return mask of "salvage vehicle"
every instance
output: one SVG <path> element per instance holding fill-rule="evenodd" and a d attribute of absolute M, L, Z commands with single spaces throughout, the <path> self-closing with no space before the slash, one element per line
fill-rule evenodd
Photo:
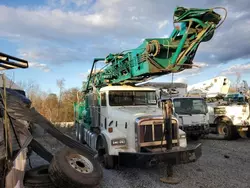
<path fill-rule="evenodd" d="M 84 99 L 74 104 L 76 135 L 79 142 L 87 144 L 94 150 L 98 151 L 98 156 L 102 161 L 105 168 L 113 168 L 120 165 L 136 167 L 137 166 L 145 167 L 164 162 L 168 164 L 177 164 L 193 162 L 197 160 L 201 155 L 201 143 L 194 146 L 188 145 L 186 139 L 186 133 L 179 128 L 179 121 L 171 115 L 172 107 L 171 101 L 162 101 L 163 110 L 158 108 L 156 96 L 156 89 L 145 87 L 137 87 L 136 84 L 144 82 L 154 78 L 172 73 L 180 72 L 187 69 L 192 68 L 193 60 L 200 43 L 209 41 L 213 36 L 216 29 L 223 21 L 222 17 L 212 9 L 190 9 L 182 7 L 176 7 L 174 14 L 174 23 L 180 23 L 182 27 L 175 27 L 169 38 L 151 38 L 145 39 L 141 45 L 134 49 L 115 54 L 110 54 L 105 58 L 95 58 L 93 62 L 92 67 L 83 91 L 84 95 Z M 98 71 L 95 68 L 98 61 L 104 62 L 105 66 Z"/>
<path fill-rule="evenodd" d="M 238 138 L 239 136 L 245 138 L 250 136 L 250 109 L 248 97 L 248 89 L 242 88 L 238 88 L 238 91 L 231 93 L 229 91 L 230 86 L 231 82 L 227 77 L 221 76 L 220 77 L 216 77 L 190 87 L 190 91 L 191 93 L 191 88 L 196 91 L 200 90 L 200 91 L 205 97 L 207 102 L 209 114 L 209 120 L 211 132 L 219 135 L 229 140 Z"/>
<path fill-rule="evenodd" d="M 98 161 L 94 159 L 95 152 L 88 147 L 80 143 L 59 131 L 55 126 L 32 107 L 32 103 L 26 96 L 25 92 L 16 85 L 6 78 L 5 74 L 2 74 L 0 80 L 0 151 L 1 149 L 0 156 L 0 187 L 5 188 L 24 187 L 29 188 L 38 187 L 42 188 L 55 187 L 71 187 L 75 188 L 86 187 L 95 187 L 99 185 L 102 178 L 102 170 Z M 67 146 L 53 155 L 37 141 L 33 133 L 35 124 L 41 127 L 53 137 L 57 139 Z M 0 52 L 0 66 L 1 70 L 4 70 L 20 68 L 28 68 L 28 61 L 11 56 Z M 34 152 L 47 161 L 50 164 L 40 166 L 26 170 L 26 164 L 29 158 L 31 152 Z"/>
<path fill-rule="evenodd" d="M 178 120 L 179 124 L 179 128 L 185 132 L 188 137 L 194 140 L 197 140 L 203 136 L 208 135 L 210 131 L 209 126 L 209 115 L 206 102 L 204 98 L 202 97 L 190 94 L 187 93 L 187 84 L 181 83 L 171 83 L 149 82 L 144 84 L 140 84 L 140 86 L 149 86 L 153 88 L 157 88 L 159 91 L 157 95 L 158 100 L 165 99 L 170 99 L 173 105 L 173 116 Z M 161 108 L 161 103 L 159 103 L 159 107 Z"/>

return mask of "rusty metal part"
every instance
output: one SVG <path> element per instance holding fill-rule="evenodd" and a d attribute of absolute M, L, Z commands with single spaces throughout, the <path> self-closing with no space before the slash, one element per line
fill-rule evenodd
<path fill-rule="evenodd" d="M 93 156 L 97 153 L 88 146 L 83 144 L 75 140 L 64 134 L 60 131 L 48 120 L 33 108 L 29 108 L 29 105 L 26 104 L 22 102 L 19 98 L 20 97 L 15 96 L 9 92 L 7 92 L 7 98 L 8 110 L 7 108 L 8 113 L 11 118 L 16 119 L 27 121 L 40 126 L 46 131 L 54 137 L 60 141 L 67 146 L 73 149 L 83 150 L 87 152 L 91 155 Z"/>
<path fill-rule="evenodd" d="M 153 41 L 150 41 L 146 47 L 146 50 L 148 54 L 152 54 L 153 57 L 154 55 L 154 57 L 158 55 L 160 52 L 161 47 L 159 41 L 155 40 L 151 40 Z"/>
<path fill-rule="evenodd" d="M 92 173 L 94 169 L 93 165 L 90 160 L 86 157 L 82 155 L 78 154 L 71 154 L 68 156 L 66 156 L 68 162 L 70 166 L 76 170 L 81 173 L 87 174 Z"/>
<path fill-rule="evenodd" d="M 28 61 L 12 56 L 9 55 L 4 53 L 0 52 L 0 70 L 12 69 L 21 68 L 28 68 L 29 64 L 28 66 Z"/>
<path fill-rule="evenodd" d="M 30 108 L 20 106 L 18 107 L 13 104 L 15 109 L 15 112 L 9 112 L 9 115 L 14 118 L 18 118 L 24 120 L 29 121 L 33 123 L 37 124 L 47 131 L 47 132 L 60 141 L 64 144 L 71 148 L 73 148 L 86 151 L 90 153 L 89 154 L 94 156 L 95 154 L 95 152 L 90 148 L 86 145 L 82 144 L 75 140 L 69 137 L 61 132 L 56 128 L 55 128 L 53 124 L 38 112 L 33 108 L 29 109 Z"/>
<path fill-rule="evenodd" d="M 1 94 L 2 96 L 2 100 L 4 108 L 4 130 L 5 136 L 6 152 L 6 159 L 9 160 L 11 159 L 9 158 L 12 158 L 13 151 L 12 150 L 12 143 L 10 129 L 10 125 L 9 118 L 7 114 L 7 100 L 6 87 L 6 83 L 5 74 L 2 75 L 3 85 L 3 94 Z"/>
<path fill-rule="evenodd" d="M 177 184 L 181 181 L 177 178 L 171 177 L 162 177 L 164 178 L 160 178 L 160 181 L 164 183 L 173 184 Z"/>

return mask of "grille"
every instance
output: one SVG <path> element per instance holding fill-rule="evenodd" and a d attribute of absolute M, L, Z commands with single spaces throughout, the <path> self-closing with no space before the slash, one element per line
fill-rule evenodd
<path fill-rule="evenodd" d="M 161 143 L 161 140 L 165 141 L 165 137 L 163 137 L 164 127 L 164 125 L 162 124 L 156 123 L 158 124 L 151 123 L 153 124 L 148 124 L 140 125 L 139 128 L 140 134 L 139 132 L 140 138 L 140 142 L 141 146 L 158 145 L 162 144 Z M 174 123 L 172 123 L 172 139 L 175 140 L 177 139 L 177 132 L 178 130 L 176 122 Z"/>

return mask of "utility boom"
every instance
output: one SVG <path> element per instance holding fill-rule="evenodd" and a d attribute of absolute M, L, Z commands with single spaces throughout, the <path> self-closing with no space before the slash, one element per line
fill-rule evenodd
<path fill-rule="evenodd" d="M 200 43 L 209 41 L 213 37 L 215 29 L 216 29 L 222 17 L 211 9 L 189 9 L 181 7 L 177 7 L 174 13 L 174 23 L 181 23 L 180 27 L 175 27 L 169 38 L 151 38 L 145 39 L 143 43 L 137 48 L 116 54 L 110 54 L 105 58 L 95 58 L 93 64 L 87 85 L 87 90 L 90 90 L 90 83 L 99 88 L 109 84 L 114 84 L 118 85 L 126 83 L 134 84 L 166 74 L 179 72 L 193 67 L 193 60 Z M 93 74 L 94 66 L 99 61 L 104 61 L 107 65 L 100 72 Z"/>
<path fill-rule="evenodd" d="M 125 165 L 134 167 L 138 165 L 152 165 L 160 161 L 175 164 L 193 162 L 201 156 L 201 148 L 200 144 L 194 147 L 187 147 L 186 137 L 186 133 L 180 129 L 178 120 L 172 116 L 171 103 L 167 102 L 163 103 L 163 109 L 158 108 L 157 97 L 156 98 L 157 89 L 148 87 L 138 87 L 135 85 L 159 76 L 182 71 L 186 69 L 192 68 L 195 55 L 200 43 L 208 41 L 213 37 L 215 29 L 219 26 L 222 19 L 220 15 L 215 13 L 213 9 L 188 9 L 181 7 L 177 7 L 174 13 L 174 23 L 181 23 L 179 28 L 175 27 L 169 38 L 153 38 L 145 39 L 143 43 L 134 49 L 125 51 L 117 54 L 110 54 L 105 58 L 95 58 L 85 88 L 85 98 L 74 105 L 75 117 L 76 136 L 79 141 L 88 145 L 93 149 L 98 151 L 98 156 L 103 160 L 105 168 L 113 168 L 117 165 Z M 106 64 L 99 72 L 94 69 L 98 61 L 104 61 Z"/>

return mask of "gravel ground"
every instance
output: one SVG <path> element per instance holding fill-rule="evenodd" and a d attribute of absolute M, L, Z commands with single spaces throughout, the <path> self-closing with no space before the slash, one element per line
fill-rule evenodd
<path fill-rule="evenodd" d="M 150 169 L 137 169 L 121 168 L 118 170 L 109 170 L 103 169 L 104 175 L 101 185 L 102 188 L 160 188 L 162 187 L 194 188 L 250 188 L 250 139 L 240 139 L 233 141 L 203 139 L 198 142 L 202 142 L 202 157 L 196 162 L 183 165 L 174 166 L 174 176 L 178 178 L 181 182 L 177 185 L 169 185 L 160 182 L 160 177 L 162 177 L 164 173 L 165 165 L 161 165 Z M 46 135 L 37 139 L 49 150 L 53 153 L 64 146 L 58 141 L 49 135 Z M 42 164 L 46 164 L 46 162 L 38 156 L 32 153 L 31 160 L 32 167 L 38 166 Z M 73 136 L 72 131 L 67 133 L 71 136 Z"/>

